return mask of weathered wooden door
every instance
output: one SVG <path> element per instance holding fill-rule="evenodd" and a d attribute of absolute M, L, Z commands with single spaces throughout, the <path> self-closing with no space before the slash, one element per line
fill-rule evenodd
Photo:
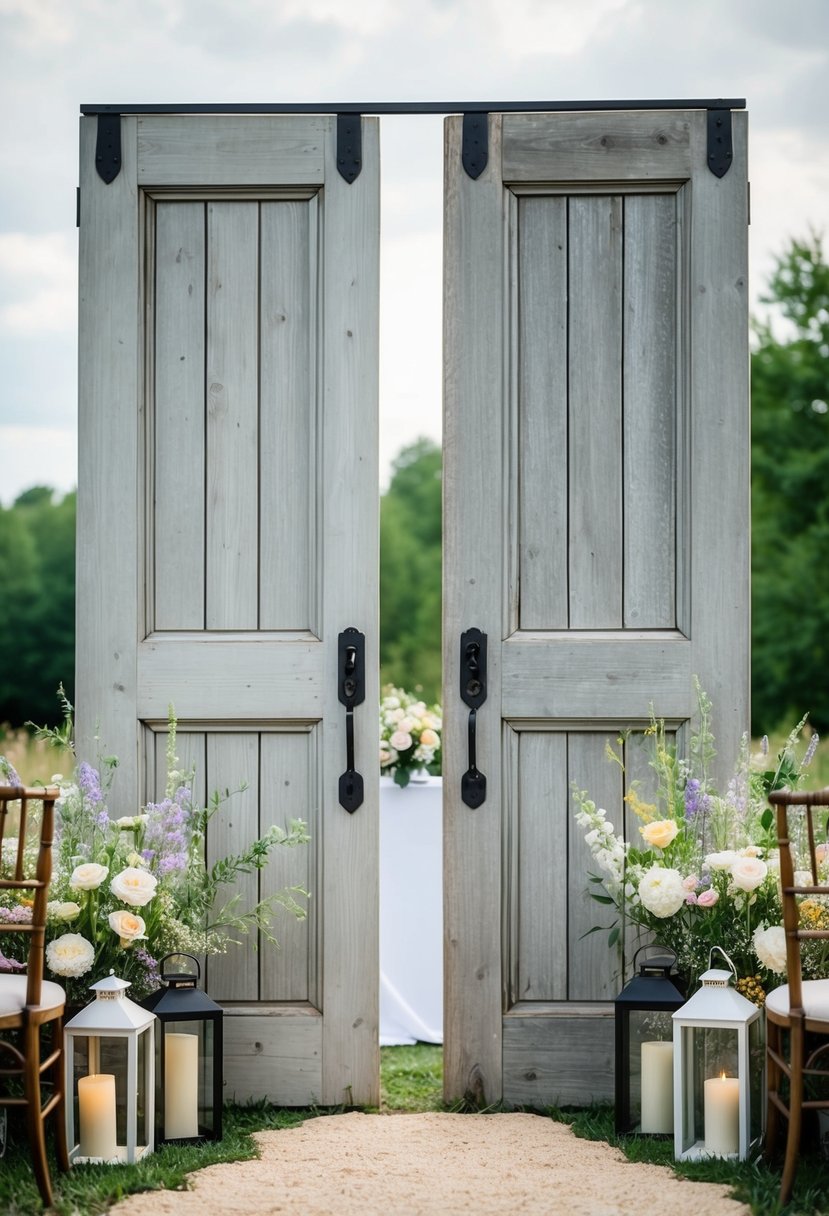
<path fill-rule="evenodd" d="M 682 733 L 694 707 L 693 675 L 713 698 L 720 762 L 731 765 L 749 717 L 749 570 L 746 115 L 733 113 L 733 160 L 722 178 L 709 171 L 706 110 L 489 115 L 489 165 L 475 181 L 461 167 L 461 117 L 446 120 L 444 709 L 445 917 L 445 1095 L 539 1105 L 609 1097 L 613 1082 L 611 1005 L 615 958 L 601 935 L 586 937 L 599 907 L 584 898 L 589 854 L 572 818 L 571 782 L 586 788 L 621 828 L 622 777 L 603 755 L 608 734 L 646 725 L 650 706 Z M 473 626 L 488 636 L 488 696 L 477 712 L 477 762 L 487 779 L 486 801 L 475 811 L 460 801 L 461 774 L 467 767 L 467 714 L 458 691 L 460 634 Z"/>
<path fill-rule="evenodd" d="M 125 813 L 162 788 L 165 717 L 172 702 L 180 722 L 180 758 L 196 764 L 201 796 L 248 781 L 209 834 L 208 854 L 215 858 L 292 816 L 307 820 L 313 841 L 246 882 L 245 896 L 263 895 L 289 881 L 305 884 L 312 894 L 308 922 L 276 925 L 283 949 L 243 947 L 208 962 L 207 987 L 226 1007 L 226 1093 L 296 1103 L 378 1102 L 378 781 L 366 779 L 364 804 L 351 815 L 338 802 L 338 780 L 346 765 L 345 711 L 337 698 L 338 633 L 353 626 L 366 634 L 366 698 L 355 714 L 357 768 L 367 777 L 377 775 L 377 392 L 379 160 L 377 120 L 362 120 L 362 169 L 351 185 L 336 170 L 336 117 L 200 115 L 122 116 L 120 170 L 109 185 L 96 173 L 97 118 L 81 119 L 80 266 L 80 422 L 77 701 L 81 755 L 92 755 L 96 723 L 105 748 L 121 757 L 115 793 Z"/>

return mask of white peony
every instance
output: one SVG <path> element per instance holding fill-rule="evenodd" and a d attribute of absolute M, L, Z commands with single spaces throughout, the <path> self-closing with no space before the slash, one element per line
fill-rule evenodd
<path fill-rule="evenodd" d="M 761 964 L 769 970 L 781 974 L 786 973 L 786 939 L 785 930 L 782 925 L 775 925 L 767 928 L 760 924 L 755 930 L 753 936 L 753 944 L 755 953 Z"/>
<path fill-rule="evenodd" d="M 95 953 L 93 945 L 80 934 L 66 933 L 46 946 L 46 964 L 51 972 L 62 977 L 79 977 L 89 971 L 93 965 Z"/>
<path fill-rule="evenodd" d="M 108 920 L 111 928 L 119 936 L 121 945 L 125 946 L 136 940 L 146 939 L 146 926 L 144 921 L 141 917 L 126 910 L 119 910 L 109 914 Z"/>
<path fill-rule="evenodd" d="M 654 865 L 642 876 L 639 885 L 639 895 L 642 905 L 655 916 L 664 918 L 674 915 L 685 903 L 687 892 L 684 887 L 681 874 L 677 870 Z"/>
<path fill-rule="evenodd" d="M 401 730 L 396 730 L 391 736 L 389 741 L 392 748 L 399 752 L 409 749 L 412 745 L 413 741 L 411 735 Z"/>
<path fill-rule="evenodd" d="M 725 850 L 720 852 L 711 853 L 704 858 L 704 866 L 713 870 L 729 870 L 740 854 L 733 850 Z"/>
<path fill-rule="evenodd" d="M 47 914 L 51 919 L 59 921 L 69 921 L 78 916 L 81 910 L 77 903 L 70 901 L 65 902 L 57 901 L 50 901 L 47 905 Z"/>
<path fill-rule="evenodd" d="M 75 890 L 93 890 L 99 888 L 109 873 L 108 867 L 92 862 L 81 864 L 74 869 L 69 881 L 70 887 Z"/>
<path fill-rule="evenodd" d="M 757 889 L 764 881 L 768 872 L 768 868 L 765 862 L 755 857 L 738 857 L 730 868 L 732 885 L 745 892 L 751 892 Z"/>
<path fill-rule="evenodd" d="M 133 866 L 129 866 L 116 876 L 110 885 L 110 889 L 113 895 L 123 902 L 132 906 L 141 907 L 145 906 L 155 895 L 157 883 L 156 877 L 146 871 Z"/>

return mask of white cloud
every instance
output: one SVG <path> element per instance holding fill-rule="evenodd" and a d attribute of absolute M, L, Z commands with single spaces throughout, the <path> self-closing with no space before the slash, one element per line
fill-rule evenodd
<path fill-rule="evenodd" d="M 75 243 L 65 232 L 33 235 L 22 232 L 0 233 L 0 327 L 13 334 L 26 335 L 74 331 L 77 318 L 77 271 Z"/>
<path fill-rule="evenodd" d="M 0 500 L 4 506 L 10 506 L 22 491 L 34 485 L 48 485 L 63 494 L 75 488 L 77 480 L 77 457 L 75 432 L 70 429 L 28 427 L 21 426 L 0 426 L 0 462 L 3 468 L 3 477 L 0 483 Z"/>

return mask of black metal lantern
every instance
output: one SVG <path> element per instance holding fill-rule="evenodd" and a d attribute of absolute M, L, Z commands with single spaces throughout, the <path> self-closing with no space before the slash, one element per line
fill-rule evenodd
<path fill-rule="evenodd" d="M 203 1140 L 222 1139 L 223 1058 L 223 1009 L 198 988 L 200 969 L 197 959 L 188 954 L 169 954 L 160 961 L 162 987 L 144 999 L 140 1004 L 156 1014 L 157 1143 Z M 189 959 L 196 971 L 165 971 L 164 966 L 171 959 L 180 960 Z"/>
<path fill-rule="evenodd" d="M 678 978 L 674 971 L 676 956 L 673 951 L 655 944 L 641 947 L 633 958 L 634 975 L 615 1000 L 615 1126 L 617 1134 L 635 1131 L 647 1134 L 673 1134 L 673 1041 L 672 1014 L 684 1004 L 685 997 L 677 986 Z M 636 971 L 636 964 L 640 954 L 644 958 Z"/>

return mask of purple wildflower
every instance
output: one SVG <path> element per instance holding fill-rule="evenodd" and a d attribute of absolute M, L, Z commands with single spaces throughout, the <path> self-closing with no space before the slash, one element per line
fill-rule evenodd
<path fill-rule="evenodd" d="M 98 772 L 87 761 L 81 761 L 78 767 L 78 785 L 84 797 L 95 806 L 102 804 L 104 800 Z"/>
<path fill-rule="evenodd" d="M 6 972 L 24 970 L 26 965 L 24 964 L 8 958 L 0 951 L 0 972 Z"/>
<path fill-rule="evenodd" d="M 805 768 L 811 763 L 817 748 L 819 740 L 819 736 L 817 732 L 813 732 L 801 765 L 801 768 Z"/>
<path fill-rule="evenodd" d="M 702 789 L 701 782 L 696 778 L 690 778 L 686 785 L 684 795 L 685 815 L 688 820 L 692 820 L 699 814 L 706 814 L 709 808 L 709 797 Z"/>
<path fill-rule="evenodd" d="M 191 792 L 187 786 L 180 786 L 172 797 L 165 797 L 161 802 L 148 804 L 146 808 L 147 820 L 144 828 L 143 855 L 159 875 L 175 873 L 186 869 L 191 835 L 190 827 L 191 815 Z"/>
<path fill-rule="evenodd" d="M 159 864 L 158 869 L 159 874 L 164 874 L 176 871 L 182 871 L 187 868 L 188 858 L 186 853 L 180 853 L 176 854 L 170 854 L 162 858 Z"/>
<path fill-rule="evenodd" d="M 159 964 L 157 959 L 150 954 L 144 947 L 137 946 L 134 951 L 134 957 L 147 970 L 147 978 L 149 982 L 157 985 L 160 984 Z"/>
<path fill-rule="evenodd" d="M 22 786 L 23 784 L 19 775 L 13 765 L 9 762 L 5 756 L 0 756 L 0 778 L 2 778 L 4 784 L 8 784 L 12 786 Z"/>
<path fill-rule="evenodd" d="M 30 924 L 32 920 L 32 908 L 22 905 L 16 905 L 10 908 L 6 907 L 0 907 L 0 921 L 9 924 Z"/>

